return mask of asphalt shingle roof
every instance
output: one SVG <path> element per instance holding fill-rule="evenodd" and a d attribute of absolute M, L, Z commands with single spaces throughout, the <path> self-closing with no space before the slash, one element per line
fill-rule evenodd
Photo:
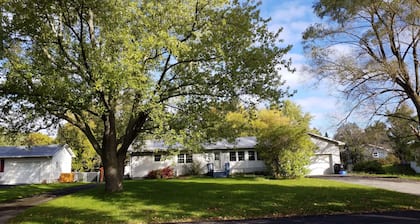
<path fill-rule="evenodd" d="M 1 146 L 0 149 L 0 158 L 24 158 L 43 157 L 48 157 L 52 156 L 60 150 L 61 150 L 63 146 L 59 145 L 47 145 L 45 146 L 30 146 L 32 147 L 24 146 Z"/>

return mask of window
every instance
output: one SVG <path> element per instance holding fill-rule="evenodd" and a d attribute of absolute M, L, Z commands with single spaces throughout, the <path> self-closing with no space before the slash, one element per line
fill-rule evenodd
<path fill-rule="evenodd" d="M 154 161 L 157 162 L 161 161 L 161 155 L 159 154 L 155 154 L 154 157 Z"/>
<path fill-rule="evenodd" d="M 193 159 L 192 154 L 186 154 L 186 163 L 192 163 L 193 161 Z"/>
<path fill-rule="evenodd" d="M 244 161 L 245 159 L 245 155 L 244 151 L 239 151 L 238 154 L 238 161 Z"/>
<path fill-rule="evenodd" d="M 185 154 L 178 154 L 178 163 L 185 163 Z"/>
<path fill-rule="evenodd" d="M 379 158 L 379 153 L 378 152 L 374 152 L 373 155 L 374 158 Z"/>
<path fill-rule="evenodd" d="M 231 152 L 229 153 L 230 157 L 230 161 L 236 161 L 236 152 Z"/>
<path fill-rule="evenodd" d="M 215 152 L 214 155 L 214 160 L 220 160 L 220 152 Z"/>
<path fill-rule="evenodd" d="M 255 151 L 248 151 L 248 160 L 253 161 L 255 160 Z"/>
<path fill-rule="evenodd" d="M 0 159 L 0 172 L 4 172 L 4 163 L 5 163 L 4 159 Z"/>

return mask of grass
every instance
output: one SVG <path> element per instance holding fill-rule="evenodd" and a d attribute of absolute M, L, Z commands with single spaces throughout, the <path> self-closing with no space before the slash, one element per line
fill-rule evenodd
<path fill-rule="evenodd" d="M 42 184 L 22 185 L 0 188 L 0 203 L 31 196 L 37 195 L 64 188 L 79 185 L 81 185 L 81 183 L 55 183 L 53 184 Z"/>
<path fill-rule="evenodd" d="M 420 197 L 378 189 L 318 179 L 280 180 L 269 180 L 261 178 L 230 178 L 224 179 L 193 178 L 189 179 L 128 181 L 124 183 L 125 192 L 111 195 L 104 194 L 103 186 L 56 199 L 27 210 L 12 221 L 12 223 L 139 223 L 234 219 L 238 219 L 287 216 L 363 212 L 395 210 L 420 209 Z"/>

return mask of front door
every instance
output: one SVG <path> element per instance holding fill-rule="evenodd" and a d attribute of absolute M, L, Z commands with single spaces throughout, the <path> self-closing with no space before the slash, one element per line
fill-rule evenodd
<path fill-rule="evenodd" d="M 221 155 L 220 151 L 215 151 L 214 154 L 214 170 L 220 170 L 222 169 L 221 164 Z"/>

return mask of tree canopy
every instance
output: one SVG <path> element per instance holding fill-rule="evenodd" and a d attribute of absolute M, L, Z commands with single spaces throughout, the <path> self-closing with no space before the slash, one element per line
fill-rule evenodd
<path fill-rule="evenodd" d="M 306 166 L 309 165 L 310 158 L 313 154 L 315 147 L 308 134 L 309 130 L 309 116 L 303 115 L 297 106 L 289 102 L 281 111 L 275 110 L 263 110 L 258 113 L 256 119 L 253 124 L 256 130 L 258 143 L 256 147 L 259 155 L 266 163 L 275 178 L 295 178 L 304 176 L 307 172 Z"/>
<path fill-rule="evenodd" d="M 55 141 L 60 144 L 67 144 L 71 148 L 75 155 L 75 158 L 72 159 L 72 170 L 77 171 L 86 171 L 84 172 L 93 171 L 101 166 L 101 162 L 99 157 L 86 137 L 78 128 L 68 123 L 59 127 Z"/>
<path fill-rule="evenodd" d="M 308 134 L 310 131 L 309 125 L 311 117 L 308 113 L 303 113 L 300 107 L 296 104 L 290 101 L 286 100 L 280 109 L 264 109 L 256 111 L 248 111 L 240 109 L 239 111 L 228 113 L 226 117 L 226 128 L 234 131 L 230 132 L 243 136 L 248 135 L 253 135 L 257 137 L 257 144 L 256 148 L 258 152 L 258 156 L 264 160 L 274 178 L 294 178 L 304 176 L 307 171 L 305 167 L 309 164 L 310 158 L 313 154 L 315 147 Z"/>
<path fill-rule="evenodd" d="M 408 105 L 404 104 L 394 112 L 388 112 L 389 114 L 387 121 L 390 126 L 388 130 L 388 135 L 394 149 L 396 157 L 402 162 L 407 162 L 412 161 L 420 154 L 420 150 L 418 147 L 418 142 L 416 136 L 412 132 L 410 126 L 412 123 L 412 119 L 416 118 L 413 116 L 414 112 Z M 418 156 L 416 160 L 419 160 Z M 409 118 L 411 119 L 404 119 Z"/>
<path fill-rule="evenodd" d="M 360 0 L 354 1 L 319 0 L 314 5 L 314 13 L 328 23 L 315 24 L 307 28 L 303 35 L 305 52 L 311 60 L 311 66 L 314 72 L 321 78 L 327 78 L 336 82 L 351 104 L 352 110 L 356 108 L 370 109 L 373 115 L 387 115 L 386 110 L 393 111 L 405 102 L 415 107 L 416 117 L 420 117 L 420 78 L 418 58 L 418 53 L 420 37 L 420 2 L 415 0 L 365 1 Z M 418 118 L 417 123 L 410 125 L 420 139 Z"/>
<path fill-rule="evenodd" d="M 121 191 L 124 163 L 129 146 L 135 141 L 139 141 L 146 135 L 153 133 L 159 136 L 177 136 L 177 141 L 188 140 L 204 136 L 203 129 L 207 114 L 213 108 L 224 109 L 218 105 L 236 100 L 252 99 L 258 102 L 262 100 L 276 102 L 289 93 L 280 87 L 284 84 L 279 73 L 280 68 L 290 70 L 290 61 L 283 58 L 291 46 L 281 47 L 280 30 L 273 32 L 268 31 L 268 19 L 261 18 L 258 8 L 259 4 L 252 1 L 231 1 L 227 0 L 145 1 L 117 0 L 113 1 L 81 0 L 45 1 L 25 0 L 21 1 L 4 1 L 0 4 L 2 45 L 1 44 L 0 102 L 2 123 L 7 123 L 15 128 L 37 129 L 56 124 L 62 119 L 77 127 L 84 133 L 94 149 L 101 157 L 104 167 L 107 192 Z"/>

